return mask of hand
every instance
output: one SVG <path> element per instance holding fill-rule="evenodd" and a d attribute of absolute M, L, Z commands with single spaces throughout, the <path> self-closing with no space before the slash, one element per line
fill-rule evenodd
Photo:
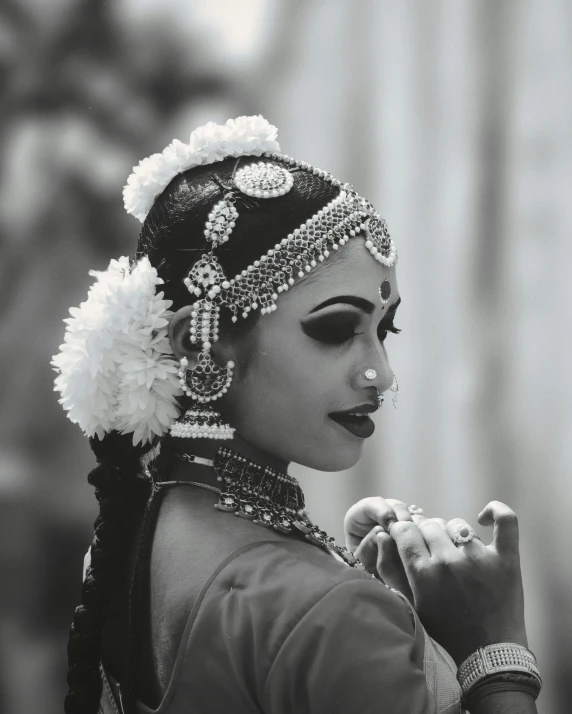
<path fill-rule="evenodd" d="M 372 530 L 377 525 L 381 526 L 381 530 L 389 531 L 390 525 L 398 521 L 412 520 L 412 516 L 404 502 L 394 499 L 385 499 L 381 497 L 368 497 L 360 500 L 349 508 L 344 518 L 344 531 L 347 548 L 354 553 L 363 540 Z M 375 557 L 372 562 L 375 563 Z"/>
<path fill-rule="evenodd" d="M 396 541 L 386 532 L 379 525 L 369 534 L 364 539 L 354 554 L 364 563 L 361 551 L 365 550 L 366 558 L 370 563 L 372 551 L 376 550 L 376 570 L 380 577 L 386 584 L 402 593 L 408 599 L 410 603 L 414 605 L 414 598 L 403 563 L 397 547 Z M 422 515 L 412 515 L 411 519 L 416 525 L 429 520 L 445 530 L 447 523 L 443 518 L 427 518 Z"/>
<path fill-rule="evenodd" d="M 515 514 L 507 505 L 492 500 L 479 515 L 478 522 L 482 525 L 494 525 L 493 542 L 487 546 L 476 538 L 469 543 L 457 545 L 453 544 L 454 529 L 460 525 L 469 525 L 462 519 L 454 519 L 443 526 L 433 519 L 420 519 L 394 523 L 390 528 L 390 536 L 396 543 L 412 592 L 416 609 L 427 632 L 449 652 L 458 665 L 480 646 L 505 641 L 528 646 L 524 618 L 524 602 L 518 546 L 518 522 Z"/>
<path fill-rule="evenodd" d="M 397 521 L 406 521 L 418 518 L 410 513 L 406 504 L 402 501 L 377 497 L 368 497 L 359 501 L 348 510 L 344 519 L 344 528 L 346 545 L 369 571 L 380 576 L 387 584 L 401 592 L 413 603 L 413 598 L 404 568 L 395 543 L 388 534 L 390 526 Z M 385 539 L 381 548 L 377 540 L 378 534 L 383 534 Z"/>

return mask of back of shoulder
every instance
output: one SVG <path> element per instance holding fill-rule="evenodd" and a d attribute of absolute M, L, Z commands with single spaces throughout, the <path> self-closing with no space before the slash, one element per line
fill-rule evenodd
<path fill-rule="evenodd" d="M 232 672 L 243 667 L 245 651 L 249 651 L 255 664 L 252 688 L 263 710 L 271 714 L 301 711 L 312 713 L 349 711 L 430 714 L 434 712 L 434 701 L 428 691 L 423 670 L 424 636 L 410 607 L 403 598 L 363 571 L 350 568 L 309 543 L 286 541 L 259 543 L 237 553 L 209 586 L 195 626 L 211 635 L 217 631 L 217 622 L 232 623 L 232 633 L 226 631 L 227 645 L 224 653 Z"/>

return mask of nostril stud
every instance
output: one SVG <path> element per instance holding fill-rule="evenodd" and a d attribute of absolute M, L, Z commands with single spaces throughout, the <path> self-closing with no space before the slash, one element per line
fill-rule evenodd
<path fill-rule="evenodd" d="M 376 378 L 377 374 L 376 370 L 372 369 L 367 369 L 364 373 L 365 378 L 368 380 L 372 380 Z"/>

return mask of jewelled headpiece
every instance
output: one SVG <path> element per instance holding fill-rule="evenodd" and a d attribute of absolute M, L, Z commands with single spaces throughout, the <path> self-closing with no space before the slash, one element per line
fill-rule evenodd
<path fill-rule="evenodd" d="M 293 285 L 296 279 L 303 277 L 330 255 L 331 250 L 337 250 L 360 232 L 365 232 L 366 247 L 375 259 L 389 268 L 396 262 L 397 252 L 384 221 L 369 201 L 359 196 L 349 184 L 341 184 L 329 174 L 286 156 L 273 153 L 266 157 L 288 163 L 293 168 L 313 172 L 340 189 L 339 195 L 298 228 L 286 236 L 258 260 L 230 279 L 226 278 L 217 259 L 211 251 L 203 256 L 193 267 L 184 282 L 194 296 L 204 296 L 214 304 L 224 305 L 233 312 L 233 322 L 240 316 L 246 318 L 252 310 L 260 309 L 262 314 L 273 311 L 279 294 Z M 238 172 L 235 181 L 236 188 L 250 196 L 276 198 L 288 192 L 293 184 L 292 175 L 280 165 L 259 162 L 245 167 Z M 206 224 L 205 237 L 212 242 L 212 249 L 229 240 L 239 215 L 234 194 L 230 192 L 215 205 Z"/>

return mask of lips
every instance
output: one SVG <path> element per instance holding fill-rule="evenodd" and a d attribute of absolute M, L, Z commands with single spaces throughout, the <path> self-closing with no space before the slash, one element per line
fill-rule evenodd
<path fill-rule="evenodd" d="M 356 437 L 364 439 L 369 437 L 375 432 L 375 425 L 367 414 L 376 410 L 376 407 L 372 405 L 362 405 L 362 406 L 341 412 L 329 413 L 329 417 Z"/>

